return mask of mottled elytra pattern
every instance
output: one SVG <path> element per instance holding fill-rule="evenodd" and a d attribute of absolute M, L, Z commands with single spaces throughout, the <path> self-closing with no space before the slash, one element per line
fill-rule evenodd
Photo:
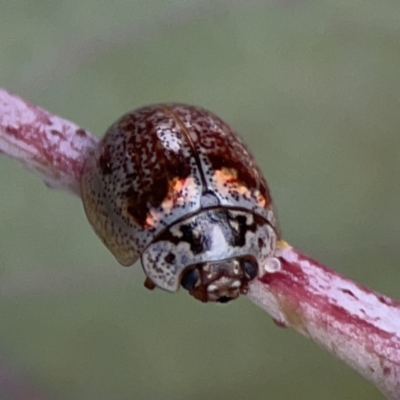
<path fill-rule="evenodd" d="M 175 116 L 180 120 L 191 140 L 199 160 L 205 181 L 204 185 L 217 195 L 221 205 L 242 207 L 256 211 L 270 220 L 273 218 L 270 207 L 271 199 L 267 184 L 247 147 L 240 138 L 227 124 L 214 114 L 201 108 L 184 106 L 175 106 L 174 111 Z"/>
<path fill-rule="evenodd" d="M 207 210 L 220 208 L 245 211 L 260 221 L 258 226 L 267 237 L 252 233 L 257 239 L 257 245 L 253 246 L 246 235 L 249 226 L 239 218 L 230 229 L 242 229 L 240 245 L 236 243 L 236 250 L 241 247 L 243 251 L 229 252 L 222 246 L 233 246 L 221 239 L 223 235 L 215 227 L 225 225 L 220 221 L 215 223 L 207 222 L 214 230 L 212 241 L 220 247 L 220 256 L 214 248 L 213 257 L 220 259 L 225 254 L 246 254 L 262 244 L 271 253 L 271 238 L 277 230 L 267 184 L 246 146 L 225 122 L 210 112 L 197 107 L 180 104 L 161 104 L 142 108 L 124 115 L 110 127 L 92 155 L 87 160 L 84 168 L 81 186 L 81 193 L 86 213 L 90 222 L 99 236 L 122 265 L 132 265 L 141 254 L 145 270 L 151 280 L 155 276 L 149 272 L 152 268 L 158 271 L 155 284 L 167 290 L 177 290 L 183 269 L 194 262 L 210 261 L 202 242 L 197 245 L 200 256 L 196 252 L 196 244 L 201 236 L 201 226 L 183 226 L 180 222 Z M 164 270 L 154 260 L 152 265 L 143 261 L 155 258 L 154 251 L 150 258 L 144 254 L 151 245 L 158 243 L 157 247 L 161 252 L 161 241 L 164 247 L 162 252 L 171 262 L 184 259 L 186 263 L 178 268 L 172 285 L 167 283 L 166 274 L 170 274 L 172 269 Z M 177 226 L 188 231 L 183 233 L 185 239 L 179 244 L 181 232 L 177 232 Z M 170 240 L 160 240 L 169 236 Z M 176 250 L 168 251 L 168 246 Z"/>

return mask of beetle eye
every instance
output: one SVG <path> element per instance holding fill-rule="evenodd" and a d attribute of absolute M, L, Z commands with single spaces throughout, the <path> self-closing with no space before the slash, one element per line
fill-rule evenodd
<path fill-rule="evenodd" d="M 189 291 L 194 289 L 200 282 L 200 276 L 199 272 L 197 268 L 192 268 L 194 269 L 190 269 L 184 273 L 182 277 L 181 282 L 182 287 Z"/>
<path fill-rule="evenodd" d="M 227 296 L 222 296 L 220 297 L 219 297 L 217 301 L 223 304 L 228 302 L 232 300 L 233 299 Z"/>
<path fill-rule="evenodd" d="M 241 262 L 245 275 L 248 280 L 250 280 L 254 279 L 257 275 L 257 269 L 258 269 L 257 265 L 253 260 L 245 259 Z"/>

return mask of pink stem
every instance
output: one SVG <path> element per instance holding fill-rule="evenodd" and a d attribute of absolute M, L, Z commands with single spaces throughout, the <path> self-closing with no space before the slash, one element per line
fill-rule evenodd
<path fill-rule="evenodd" d="M 249 299 L 266 311 L 278 325 L 292 328 L 311 339 L 358 371 L 363 376 L 375 384 L 378 389 L 390 399 L 400 399 L 400 303 L 360 285 L 340 275 L 335 271 L 323 265 L 283 242 L 276 256 L 281 262 L 281 271 L 269 273 L 252 283 L 248 293 Z"/>
<path fill-rule="evenodd" d="M 79 195 L 79 184 L 82 167 L 88 153 L 99 140 L 73 123 L 53 115 L 47 111 L 1 89 L 0 90 L 0 152 L 18 161 L 41 177 L 49 187 L 63 189 L 73 193 Z"/>
<path fill-rule="evenodd" d="M 251 284 L 248 294 L 249 299 L 262 308 L 280 325 L 291 327 L 314 341 L 347 363 L 372 382 L 391 400 L 400 400 L 400 303 L 351 281 L 286 244 L 282 241 L 277 256 L 281 263 L 281 269 L 273 273 L 268 273 Z M 79 195 L 79 184 L 82 167 L 85 159 L 97 142 L 96 138 L 74 124 L 56 116 L 5 91 L 0 89 L 0 152 L 12 157 L 41 176 L 47 185 L 68 191 Z"/>
<path fill-rule="evenodd" d="M 11 400 L 50 400 L 42 394 L 35 386 L 22 380 L 22 378 L 10 372 L 2 366 L 0 369 L 0 394 L 1 398 L 5 398 Z"/>

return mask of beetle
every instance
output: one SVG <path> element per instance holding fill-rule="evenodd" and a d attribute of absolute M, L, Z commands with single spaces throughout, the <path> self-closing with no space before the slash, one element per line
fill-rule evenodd
<path fill-rule="evenodd" d="M 81 196 L 88 220 L 102 241 L 122 265 L 129 266 L 140 258 L 146 277 L 145 286 L 149 288 L 158 287 L 170 292 L 176 292 L 181 286 L 196 298 L 204 302 L 210 301 L 227 302 L 247 292 L 249 282 L 263 273 L 263 266 L 274 254 L 279 235 L 271 198 L 267 183 L 248 148 L 229 125 L 213 113 L 203 108 L 184 104 L 172 103 L 146 106 L 123 115 L 109 129 L 85 162 L 81 182 Z"/>

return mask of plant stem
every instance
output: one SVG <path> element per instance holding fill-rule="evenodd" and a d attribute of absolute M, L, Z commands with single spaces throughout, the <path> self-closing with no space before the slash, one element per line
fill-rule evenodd
<path fill-rule="evenodd" d="M 56 116 L 47 111 L 0 88 L 0 152 L 16 160 L 40 176 L 49 187 L 61 189 L 79 195 L 79 182 L 84 161 L 99 139 L 71 122 Z"/>
<path fill-rule="evenodd" d="M 281 270 L 267 274 L 251 283 L 247 297 L 263 309 L 281 326 L 290 327 L 308 337 L 351 366 L 367 379 L 374 383 L 388 399 L 400 400 L 400 303 L 351 281 L 281 241 L 276 257 L 281 261 Z M 79 182 L 84 161 L 99 139 L 68 121 L 54 115 L 0 88 L 0 152 L 16 160 L 43 178 L 46 184 L 51 187 L 65 190 L 79 196 Z"/>
<path fill-rule="evenodd" d="M 281 263 L 281 270 L 274 273 L 268 273 L 250 285 L 248 298 L 267 312 L 279 326 L 290 327 L 317 343 L 358 371 L 363 376 L 370 381 L 390 399 L 400 399 L 400 303 L 348 279 L 281 241 L 277 256 Z"/>

